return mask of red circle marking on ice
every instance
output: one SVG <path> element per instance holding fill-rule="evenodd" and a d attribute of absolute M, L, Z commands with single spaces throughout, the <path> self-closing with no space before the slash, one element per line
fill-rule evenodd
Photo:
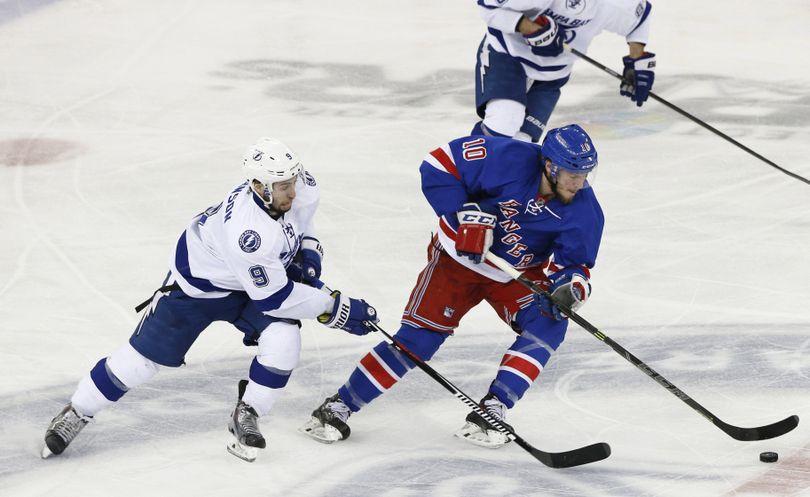
<path fill-rule="evenodd" d="M 0 165 L 11 166 L 28 166 L 49 164 L 73 158 L 78 154 L 80 148 L 76 143 L 63 140 L 42 138 L 36 139 L 20 139 L 0 140 Z"/>

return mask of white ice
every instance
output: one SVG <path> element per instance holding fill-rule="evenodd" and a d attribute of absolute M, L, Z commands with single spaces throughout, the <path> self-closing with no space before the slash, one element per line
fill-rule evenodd
<path fill-rule="evenodd" d="M 0 496 L 159 496 L 600 496 L 631 497 L 810 496 L 810 256 L 810 189 L 653 101 L 639 109 L 618 95 L 618 81 L 580 60 L 550 125 L 580 122 L 594 137 L 602 162 L 596 186 L 608 222 L 593 281 L 594 295 L 581 314 L 723 420 L 743 427 L 766 424 L 796 413 L 804 419 L 796 430 L 772 441 L 735 442 L 589 334 L 572 324 L 565 344 L 509 418 L 521 437 L 545 450 L 561 450 L 605 440 L 613 446 L 607 461 L 569 470 L 550 470 L 513 444 L 494 452 L 452 438 L 467 412 L 465 406 L 420 371 L 414 371 L 390 392 L 350 420 L 354 435 L 344 443 L 320 446 L 295 430 L 344 381 L 358 359 L 381 338 L 355 337 L 306 322 L 302 360 L 277 408 L 261 422 L 270 446 L 250 465 L 226 453 L 226 420 L 253 354 L 228 325 L 214 325 L 200 337 L 180 370 L 167 370 L 99 416 L 60 457 L 42 461 L 37 454 L 48 422 L 68 399 L 82 373 L 125 341 L 138 319 L 132 308 L 160 285 L 175 240 L 189 218 L 223 197 L 239 180 L 240 154 L 258 135 L 278 136 L 298 151 L 323 188 L 318 222 L 326 254 L 324 277 L 331 285 L 375 304 L 387 329 L 395 332 L 403 305 L 421 267 L 434 218 L 419 189 L 418 165 L 426 152 L 472 128 L 474 54 L 484 28 L 470 0 L 362 0 L 346 3 L 306 0 L 164 1 L 0 0 Z M 650 47 L 659 62 L 654 90 L 789 170 L 810 178 L 810 69 L 808 65 L 810 11 L 805 0 L 715 2 L 658 0 Z M 484 305 L 473 311 L 431 364 L 475 399 L 483 394 L 512 335 Z M 597 39 L 589 55 L 618 70 L 624 40 L 607 32 Z M 757 460 L 763 450 L 779 452 L 779 462 L 767 466 Z"/>

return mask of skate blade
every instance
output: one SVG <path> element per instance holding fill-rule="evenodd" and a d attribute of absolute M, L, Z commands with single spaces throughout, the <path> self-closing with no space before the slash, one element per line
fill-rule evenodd
<path fill-rule="evenodd" d="M 246 446 L 234 440 L 228 443 L 226 447 L 227 451 L 237 457 L 247 462 L 254 462 L 258 454 L 258 449 L 255 447 Z"/>
<path fill-rule="evenodd" d="M 503 433 L 493 430 L 483 430 L 477 425 L 471 422 L 467 422 L 462 428 L 455 432 L 455 436 L 475 445 L 491 449 L 496 449 L 501 447 L 506 444 L 509 440 Z"/>
<path fill-rule="evenodd" d="M 323 443 L 330 444 L 343 439 L 340 431 L 330 425 L 322 425 L 318 419 L 312 416 L 309 421 L 302 425 L 298 430 L 317 441 Z"/>

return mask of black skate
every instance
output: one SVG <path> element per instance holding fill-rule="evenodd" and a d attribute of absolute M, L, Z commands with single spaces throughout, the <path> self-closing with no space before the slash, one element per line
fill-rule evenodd
<path fill-rule="evenodd" d="M 454 434 L 456 436 L 476 445 L 488 448 L 500 448 L 511 440 L 506 433 L 499 431 L 490 425 L 481 415 L 474 411 L 467 415 L 465 425 Z M 503 425 L 511 430 L 513 428 L 508 424 L 504 422 L 505 418 L 507 407 L 494 396 L 493 394 L 489 393 L 479 402 L 479 406 Z"/>
<path fill-rule="evenodd" d="M 259 429 L 258 424 L 258 415 L 254 409 L 242 400 L 248 381 L 246 380 L 240 380 L 239 385 L 239 399 L 229 421 L 228 430 L 235 437 L 227 444 L 227 450 L 232 454 L 248 462 L 253 462 L 256 458 L 258 450 L 266 447 L 266 442 Z"/>
<path fill-rule="evenodd" d="M 332 443 L 336 441 L 347 439 L 350 435 L 351 431 L 346 422 L 351 414 L 351 410 L 343 401 L 337 393 L 331 397 L 329 397 L 316 409 L 312 412 L 312 416 L 309 421 L 299 428 L 299 430 L 316 440 L 323 443 Z"/>
<path fill-rule="evenodd" d="M 92 418 L 92 417 L 79 414 L 69 402 L 63 409 L 51 422 L 45 434 L 45 446 L 42 448 L 41 455 L 42 459 L 55 455 L 60 455 Z"/>

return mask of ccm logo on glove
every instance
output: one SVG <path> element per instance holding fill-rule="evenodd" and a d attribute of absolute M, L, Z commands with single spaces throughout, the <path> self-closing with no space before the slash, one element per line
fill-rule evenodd
<path fill-rule="evenodd" d="M 467 211 L 459 213 L 459 220 L 460 224 L 472 224 L 490 226 L 494 227 L 496 222 L 495 218 L 491 215 L 487 213 L 474 212 L 470 211 Z"/>

